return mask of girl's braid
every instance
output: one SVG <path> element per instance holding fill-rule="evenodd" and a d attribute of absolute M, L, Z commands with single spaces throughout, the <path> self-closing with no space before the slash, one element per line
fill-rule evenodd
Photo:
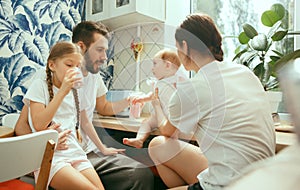
<path fill-rule="evenodd" d="M 53 87 L 52 77 L 52 73 L 47 63 L 46 72 L 46 79 L 48 88 L 49 98 L 49 102 L 53 99 L 54 95 L 52 85 Z M 52 123 L 51 121 L 48 125 L 48 128 Z"/>
<path fill-rule="evenodd" d="M 48 65 L 47 64 L 46 71 L 46 79 L 48 88 L 49 96 L 49 102 L 52 100 L 54 95 L 52 85 L 53 87 L 52 77 L 52 73 Z"/>
<path fill-rule="evenodd" d="M 79 131 L 80 119 L 80 113 L 79 104 L 78 91 L 76 89 L 72 88 L 72 90 L 75 102 L 76 111 L 76 115 L 77 119 L 75 127 L 76 131 L 77 138 L 79 142 L 82 142 L 82 138 Z"/>

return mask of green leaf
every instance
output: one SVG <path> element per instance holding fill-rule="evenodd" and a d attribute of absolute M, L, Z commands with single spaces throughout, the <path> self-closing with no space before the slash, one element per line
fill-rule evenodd
<path fill-rule="evenodd" d="M 273 41 L 279 41 L 283 39 L 286 35 L 288 31 L 289 30 L 284 30 L 286 31 L 278 31 L 271 37 Z"/>
<path fill-rule="evenodd" d="M 275 66 L 276 62 L 279 58 L 275 60 L 271 59 L 273 60 L 268 63 L 269 67 L 269 70 L 270 76 L 276 77 Z"/>
<path fill-rule="evenodd" d="M 253 38 L 250 43 L 251 43 L 251 47 L 255 50 L 260 51 L 266 51 L 267 47 L 268 47 L 268 43 L 267 38 L 265 34 L 259 34 Z"/>
<path fill-rule="evenodd" d="M 271 27 L 278 21 L 280 20 L 280 18 L 277 13 L 271 10 L 267 10 L 269 11 L 266 11 L 262 14 L 261 19 L 262 24 L 266 26 Z"/>
<path fill-rule="evenodd" d="M 232 61 L 233 61 L 240 57 L 243 53 L 247 52 L 247 50 L 245 49 L 237 53 L 236 54 Z M 240 46 L 235 50 L 237 51 L 238 50 Z"/>
<path fill-rule="evenodd" d="M 284 56 L 283 55 L 282 53 L 275 50 L 272 50 L 274 53 L 280 57 Z"/>
<path fill-rule="evenodd" d="M 235 50 L 234 52 L 236 54 L 240 53 L 241 51 L 244 51 L 244 52 L 247 51 L 248 48 L 247 47 L 246 48 L 243 48 L 244 47 L 244 45 L 239 45 Z M 242 48 L 243 48 L 243 49 Z"/>
<path fill-rule="evenodd" d="M 263 79 L 265 70 L 264 65 L 262 62 L 257 65 L 256 66 L 253 70 L 254 73 L 259 79 L 261 82 Z"/>
<path fill-rule="evenodd" d="M 276 76 L 271 75 L 276 78 L 270 78 L 268 82 L 267 83 L 266 85 L 265 83 L 265 89 L 266 91 L 270 90 L 274 90 L 274 89 L 278 88 L 279 84 L 278 80 L 277 80 Z"/>
<path fill-rule="evenodd" d="M 243 52 L 245 53 L 241 54 L 240 59 L 240 63 L 244 65 L 248 65 L 249 66 L 254 58 L 258 56 L 256 51 L 246 51 L 248 52 Z"/>
<path fill-rule="evenodd" d="M 267 43 L 268 41 L 268 45 L 265 51 L 267 52 L 272 45 L 272 40 L 268 40 Z"/>
<path fill-rule="evenodd" d="M 270 58 L 272 61 L 270 63 L 272 62 L 273 65 L 273 61 L 275 65 L 275 62 L 279 60 L 281 57 L 277 56 L 270 56 Z"/>
<path fill-rule="evenodd" d="M 269 32 L 268 33 L 267 37 L 270 38 L 272 36 L 279 30 L 282 23 L 283 22 L 279 21 L 277 22 L 271 27 Z"/>
<path fill-rule="evenodd" d="M 239 36 L 238 37 L 239 42 L 242 44 L 247 44 L 248 43 L 250 39 L 246 34 L 245 32 L 241 32 Z"/>
<path fill-rule="evenodd" d="M 279 19 L 281 19 L 285 16 L 285 12 L 286 10 L 284 6 L 282 4 L 276 3 L 277 4 L 273 4 L 271 7 L 272 12 L 273 11 L 278 15 Z"/>
<path fill-rule="evenodd" d="M 249 37 L 251 40 L 254 36 L 258 35 L 258 33 L 255 29 L 255 28 L 251 26 L 251 25 L 246 23 L 246 24 L 243 25 L 243 29 L 247 37 Z"/>

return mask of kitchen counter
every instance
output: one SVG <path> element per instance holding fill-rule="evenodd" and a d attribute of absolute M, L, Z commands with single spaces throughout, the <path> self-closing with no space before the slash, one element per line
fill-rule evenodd
<path fill-rule="evenodd" d="M 119 131 L 136 132 L 137 132 L 140 126 L 142 121 L 148 117 L 148 115 L 142 115 L 142 117 L 138 119 L 120 118 L 113 117 L 101 116 L 95 113 L 94 115 L 93 124 L 96 127 L 100 127 L 108 129 L 111 129 Z M 276 153 L 288 146 L 291 145 L 297 141 L 297 137 L 295 133 L 289 132 L 276 131 Z M 196 141 L 193 135 L 188 135 L 181 133 L 179 136 L 180 139 Z M 160 134 L 159 130 L 156 130 L 151 133 L 153 135 L 160 135 Z"/>
<path fill-rule="evenodd" d="M 143 115 L 139 118 L 137 119 L 123 118 L 117 117 L 101 116 L 97 114 L 94 114 L 93 123 L 93 124 L 95 127 L 99 127 L 121 131 L 130 132 L 138 132 L 140 126 L 143 120 L 147 118 L 150 115 Z M 192 140 L 195 141 L 195 138 L 191 135 L 180 133 L 179 136 L 180 139 L 188 140 Z M 156 130 L 152 132 L 151 135 L 160 135 L 160 134 L 159 130 Z"/>

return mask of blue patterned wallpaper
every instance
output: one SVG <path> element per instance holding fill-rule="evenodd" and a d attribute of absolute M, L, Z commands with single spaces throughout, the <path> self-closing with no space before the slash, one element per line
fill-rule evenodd
<path fill-rule="evenodd" d="M 26 92 L 31 78 L 38 69 L 45 66 L 50 47 L 57 42 L 64 40 L 70 41 L 73 27 L 81 21 L 82 7 L 84 0 L 0 0 L 0 125 L 3 115 L 21 110 L 23 105 L 22 100 L 23 96 Z"/>

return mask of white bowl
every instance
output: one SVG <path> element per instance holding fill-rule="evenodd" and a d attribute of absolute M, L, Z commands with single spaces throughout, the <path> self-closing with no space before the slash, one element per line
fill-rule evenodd
<path fill-rule="evenodd" d="M 113 102 L 121 100 L 129 96 L 133 91 L 131 90 L 109 90 L 106 95 L 106 99 L 109 101 Z M 118 118 L 118 116 L 121 117 L 129 117 L 129 108 L 124 109 L 122 112 L 121 112 L 116 115 Z"/>

